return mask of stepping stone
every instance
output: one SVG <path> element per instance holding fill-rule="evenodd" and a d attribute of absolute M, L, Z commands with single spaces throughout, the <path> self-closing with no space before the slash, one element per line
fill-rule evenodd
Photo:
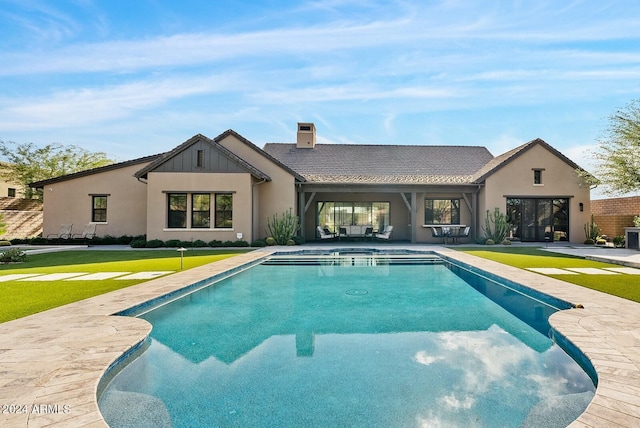
<path fill-rule="evenodd" d="M 113 278 L 119 276 L 130 274 L 130 272 L 100 272 L 77 277 L 71 279 L 67 279 L 67 281 L 74 280 L 79 281 L 102 280 Z"/>
<path fill-rule="evenodd" d="M 579 273 L 568 271 L 563 269 L 555 268 L 527 268 L 527 270 L 546 275 L 576 275 Z"/>
<path fill-rule="evenodd" d="M 169 274 L 174 272 L 172 271 L 149 271 L 147 272 L 140 272 L 125 276 L 116 278 L 118 280 L 127 280 L 136 279 L 134 280 L 143 279 L 150 279 Z"/>
<path fill-rule="evenodd" d="M 0 276 L 0 282 L 4 282 L 23 279 L 40 275 L 42 274 L 7 274 L 9 275 L 4 275 Z"/>
<path fill-rule="evenodd" d="M 62 280 L 74 277 L 83 275 L 87 275 L 89 273 L 55 273 L 53 274 L 48 274 L 30 278 L 19 280 L 22 281 L 55 281 Z"/>
<path fill-rule="evenodd" d="M 636 275 L 640 275 L 640 269 L 628 267 L 622 267 L 618 268 L 604 268 L 604 269 L 624 274 Z"/>
<path fill-rule="evenodd" d="M 618 275 L 619 273 L 597 268 L 567 268 L 567 269 L 578 273 L 590 275 Z"/>

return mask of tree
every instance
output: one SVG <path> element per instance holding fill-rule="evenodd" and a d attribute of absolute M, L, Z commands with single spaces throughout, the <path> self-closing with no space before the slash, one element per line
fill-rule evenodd
<path fill-rule="evenodd" d="M 622 109 L 618 110 L 609 117 L 609 125 L 606 132 L 606 136 L 598 142 L 598 148 L 593 157 L 599 162 L 597 173 L 600 182 L 605 185 L 611 194 L 621 194 L 640 190 L 640 100 L 634 100 Z"/>
<path fill-rule="evenodd" d="M 0 141 L 0 154 L 8 164 L 5 171 L 0 171 L 0 177 L 6 180 L 18 183 L 23 186 L 25 198 L 43 199 L 41 193 L 29 187 L 30 183 L 111 164 L 112 162 L 104 152 L 91 152 L 75 145 L 64 145 L 57 143 L 49 144 L 43 147 L 38 147 L 32 143 L 19 144 L 14 142 L 8 142 Z"/>

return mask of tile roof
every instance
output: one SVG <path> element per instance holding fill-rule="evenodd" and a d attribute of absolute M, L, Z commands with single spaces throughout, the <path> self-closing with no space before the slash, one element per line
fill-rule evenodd
<path fill-rule="evenodd" d="M 295 144 L 270 143 L 263 146 L 266 152 L 304 177 L 308 182 L 325 183 L 382 184 L 468 184 L 473 182 L 473 177 L 485 164 L 494 158 L 485 147 L 471 146 L 370 145 L 346 144 L 318 144 L 312 149 L 297 149 Z"/>

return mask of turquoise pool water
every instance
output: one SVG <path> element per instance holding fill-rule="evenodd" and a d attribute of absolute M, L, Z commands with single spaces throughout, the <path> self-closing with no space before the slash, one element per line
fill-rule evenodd
<path fill-rule="evenodd" d="M 364 256 L 306 259 L 301 262 L 269 261 L 141 315 L 154 325 L 147 349 L 113 378 L 100 396 L 100 409 L 110 426 L 241 427 L 269 427 L 340 426 L 385 427 L 458 426 L 478 427 L 565 426 L 582 413 L 596 391 L 592 380 L 578 364 L 549 339 L 547 317 L 558 309 L 438 260 L 402 261 Z"/>

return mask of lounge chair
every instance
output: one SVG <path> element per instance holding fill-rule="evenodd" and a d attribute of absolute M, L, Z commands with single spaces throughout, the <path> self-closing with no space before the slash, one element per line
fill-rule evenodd
<path fill-rule="evenodd" d="M 393 226 L 389 225 L 388 226 L 387 225 L 382 233 L 376 233 L 375 236 L 377 239 L 390 240 L 393 229 Z"/>
<path fill-rule="evenodd" d="M 61 226 L 58 234 L 51 234 L 47 235 L 46 239 L 70 239 L 72 234 L 72 224 L 62 224 Z"/>
<path fill-rule="evenodd" d="M 96 226 L 98 226 L 95 223 L 91 224 L 87 224 L 84 228 L 82 233 L 80 234 L 74 234 L 72 235 L 72 239 L 82 239 L 89 240 L 95 237 L 96 231 Z"/>
<path fill-rule="evenodd" d="M 431 227 L 432 231 L 432 237 L 441 239 L 442 244 L 443 243 L 445 242 L 446 236 L 442 231 L 437 231 L 439 230 L 435 228 L 437 227 Z"/>
<path fill-rule="evenodd" d="M 373 239 L 373 227 L 366 227 L 364 233 L 364 238 L 366 239 L 368 238 Z"/>
<path fill-rule="evenodd" d="M 329 239 L 333 239 L 336 238 L 336 234 L 332 233 L 331 233 L 327 230 L 322 228 L 321 226 L 317 226 L 317 230 L 319 234 L 321 240 Z"/>

